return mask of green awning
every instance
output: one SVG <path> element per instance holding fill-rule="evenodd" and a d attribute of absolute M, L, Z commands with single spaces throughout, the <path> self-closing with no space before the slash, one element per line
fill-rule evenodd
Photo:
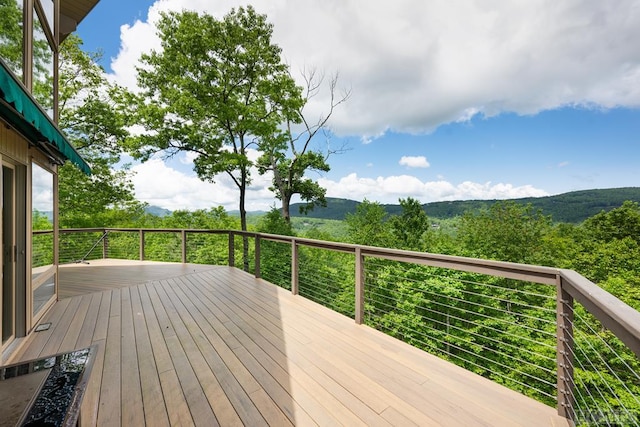
<path fill-rule="evenodd" d="M 35 144 L 44 143 L 46 149 L 55 149 L 64 160 L 69 160 L 81 169 L 87 175 L 91 175 L 91 168 L 70 143 L 49 117 L 36 103 L 22 85 L 7 68 L 4 63 L 0 60 L 0 95 L 1 99 L 0 106 L 0 112 L 7 121 Z"/>

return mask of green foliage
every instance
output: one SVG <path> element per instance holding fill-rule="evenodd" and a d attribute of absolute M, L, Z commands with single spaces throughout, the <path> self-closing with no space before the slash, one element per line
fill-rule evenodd
<path fill-rule="evenodd" d="M 321 240 L 328 240 L 345 241 L 347 234 L 347 228 L 344 221 L 324 219 L 294 217 L 291 220 L 291 226 L 296 233 L 311 238 L 319 238 L 311 236 L 324 236 Z"/>
<path fill-rule="evenodd" d="M 232 217 L 227 214 L 223 207 L 219 207 L 206 210 L 197 210 L 193 211 L 179 210 L 175 211 L 168 215 L 160 219 L 158 228 L 191 229 L 201 230 L 212 229 L 220 229 L 227 230 L 238 229 L 238 223 L 237 218 Z"/>
<path fill-rule="evenodd" d="M 62 228 L 95 227 L 126 227 L 133 226 L 144 214 L 143 205 L 136 200 L 133 193 L 133 188 L 126 171 L 114 171 L 109 167 L 109 162 L 102 158 L 94 158 L 92 162 L 92 176 L 88 177 L 73 165 L 67 163 L 59 169 L 59 177 L 60 224 Z"/>
<path fill-rule="evenodd" d="M 143 55 L 141 59 L 143 65 L 138 70 L 138 83 L 144 92 L 135 101 L 134 121 L 148 132 L 129 140 L 129 148 L 138 158 L 147 159 L 154 153 L 161 152 L 171 155 L 181 151 L 196 153 L 195 170 L 202 180 L 213 181 L 218 174 L 225 173 L 233 180 L 240 192 L 239 205 L 242 229 L 246 230 L 245 192 L 250 180 L 249 170 L 252 165 L 247 151 L 261 140 L 275 135 L 283 116 L 291 116 L 300 103 L 299 90 L 280 57 L 281 49 L 271 41 L 273 28 L 264 15 L 259 14 L 251 6 L 232 9 L 221 21 L 210 15 L 186 11 L 163 14 L 158 24 L 158 34 L 162 42 L 162 50 Z"/>
<path fill-rule="evenodd" d="M 263 278 L 286 289 L 290 289 L 291 277 L 291 248 L 289 244 L 265 240 L 261 241 L 261 270 Z M 290 224 L 282 216 L 279 210 L 274 208 L 262 217 L 257 224 L 257 231 L 263 233 L 290 236 L 295 235 Z"/>
<path fill-rule="evenodd" d="M 357 206 L 355 213 L 351 214 L 347 214 L 345 221 L 347 225 L 348 242 L 365 245 L 384 247 L 389 247 L 392 240 L 392 235 L 386 220 L 387 214 L 383 207 L 377 202 L 371 202 L 365 199 L 362 203 Z"/>
<path fill-rule="evenodd" d="M 23 48 L 22 47 L 23 38 L 22 27 L 23 23 L 22 8 L 15 0 L 0 0 L 0 56 L 15 74 L 21 77 Z"/>
<path fill-rule="evenodd" d="M 425 212 L 419 202 L 416 199 L 410 198 L 398 200 L 403 211 L 398 215 L 392 216 L 389 220 L 390 226 L 395 239 L 395 246 L 400 248 L 420 251 L 425 248 L 424 236 L 430 229 L 430 222 Z"/>
<path fill-rule="evenodd" d="M 301 247 L 299 251 L 299 294 L 342 314 L 353 318 L 355 313 L 354 288 L 354 271 L 355 267 L 353 256 L 342 253 L 307 247 Z"/>
<path fill-rule="evenodd" d="M 285 220 L 281 215 L 278 209 L 272 209 L 259 220 L 257 227 L 257 231 L 264 233 L 291 236 L 295 235 L 290 223 Z"/>
<path fill-rule="evenodd" d="M 542 237 L 547 233 L 551 225 L 550 219 L 542 215 L 540 211 L 534 211 L 532 205 L 522 206 L 512 201 L 497 202 L 487 210 L 476 213 L 467 212 L 462 218 L 458 228 L 458 239 L 462 244 L 466 253 L 473 257 L 486 258 L 505 261 L 536 264 L 544 250 Z"/>
<path fill-rule="evenodd" d="M 605 242 L 609 242 L 613 240 L 620 240 L 626 238 L 630 238 L 640 244 L 640 208 L 637 202 L 625 201 L 621 206 L 608 212 L 603 211 L 586 220 L 583 225 L 586 231 L 595 239 Z"/>
<path fill-rule="evenodd" d="M 298 152 L 292 142 L 288 144 L 283 138 L 273 138 L 271 144 L 264 143 L 260 145 L 264 153 L 258 160 L 259 173 L 273 172 L 273 184 L 270 188 L 282 202 L 282 216 L 290 222 L 290 203 L 293 195 L 298 194 L 305 203 L 298 206 L 299 212 L 305 214 L 313 210 L 314 206 L 326 206 L 325 194 L 326 190 L 315 181 L 305 176 L 306 171 L 321 171 L 328 172 L 330 168 L 323 154 L 315 151 L 308 151 Z M 285 156 L 290 149 L 293 154 L 291 159 Z M 288 133 L 288 140 L 293 141 L 292 137 Z"/>
<path fill-rule="evenodd" d="M 53 225 L 51 221 L 48 216 L 44 213 L 34 210 L 32 214 L 32 230 L 36 231 L 37 230 L 53 230 Z"/>
<path fill-rule="evenodd" d="M 127 170 L 113 170 L 114 165 L 120 161 L 121 146 L 128 135 L 125 118 L 120 104 L 127 93 L 123 89 L 109 83 L 104 72 L 97 64 L 98 54 L 88 54 L 81 50 L 82 41 L 73 33 L 62 43 L 60 53 L 60 114 L 59 125 L 77 150 L 92 165 L 92 175 L 88 177 L 68 162 L 59 169 L 60 227 L 130 227 L 143 216 L 143 205 L 135 199 L 130 176 Z"/>

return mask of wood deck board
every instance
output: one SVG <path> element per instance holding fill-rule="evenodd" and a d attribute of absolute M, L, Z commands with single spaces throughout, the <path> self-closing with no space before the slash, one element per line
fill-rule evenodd
<path fill-rule="evenodd" d="M 261 347 L 271 349 L 270 355 L 282 366 L 286 366 L 290 374 L 300 379 L 300 383 L 314 396 L 320 397 L 323 405 L 331 412 L 339 416 L 341 421 L 347 421 L 349 425 L 355 425 L 365 421 L 368 425 L 372 424 L 374 419 L 380 419 L 376 412 L 347 390 L 340 383 L 325 375 L 323 371 L 317 368 L 311 360 L 318 361 L 312 357 L 307 358 L 309 341 L 304 341 L 287 339 L 285 344 L 282 330 L 273 324 L 269 311 L 264 312 L 262 316 L 258 314 L 260 307 L 253 307 L 254 317 L 246 317 L 245 320 L 253 325 L 252 339 Z M 236 298 L 227 297 L 230 310 L 240 310 L 242 302 Z M 276 348 L 287 348 L 286 354 L 276 351 Z M 317 375 L 309 375 L 313 371 Z M 291 319 L 295 322 L 301 319 Z"/>
<path fill-rule="evenodd" d="M 149 295 L 159 321 L 163 328 L 164 339 L 173 365 L 191 415 L 195 425 L 217 425 L 217 422 L 207 398 L 189 361 L 187 354 L 181 345 L 163 302 L 158 295 L 157 286 L 148 286 Z"/>
<path fill-rule="evenodd" d="M 226 267 L 141 263 L 93 262 L 89 265 L 61 266 L 61 295 L 69 296 L 55 304 L 41 322 L 52 322 L 51 330 L 32 334 L 14 360 L 24 360 L 94 344 L 99 348 L 83 404 L 81 418 L 83 425 L 452 425 L 568 425 L 552 409 L 364 326 L 356 326 L 352 320 L 241 271 Z"/>
<path fill-rule="evenodd" d="M 160 427 L 169 425 L 169 421 L 163 395 L 159 377 L 146 322 L 143 314 L 143 310 L 139 291 L 138 287 L 130 287 L 130 291 L 132 312 L 139 372 L 140 376 L 140 383 L 143 405 L 144 419 L 147 424 Z"/>
<path fill-rule="evenodd" d="M 166 281 L 162 281 L 156 288 L 168 314 L 187 357 L 200 384 L 218 423 L 238 426 L 243 425 L 214 373 L 210 368 L 195 341 L 204 338 L 199 329 L 192 335 L 188 328 L 187 323 L 191 323 L 187 311 L 179 311 L 180 307 L 179 302 L 175 295 L 170 289 Z M 211 425 L 214 425 L 214 420 L 211 420 Z"/>
<path fill-rule="evenodd" d="M 139 363 L 139 355 L 137 351 L 137 342 L 135 333 L 131 300 L 131 288 L 121 288 L 121 359 L 122 419 L 123 425 L 143 425 L 145 421 Z"/>

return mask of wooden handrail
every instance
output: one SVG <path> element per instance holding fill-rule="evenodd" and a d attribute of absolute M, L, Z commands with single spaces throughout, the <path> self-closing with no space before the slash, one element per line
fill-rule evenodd
<path fill-rule="evenodd" d="M 603 326 L 610 330 L 640 358 L 640 313 L 628 305 L 573 270 L 560 270 L 560 275 L 562 279 L 562 288 L 568 292 L 572 297 L 582 305 L 601 322 Z"/>

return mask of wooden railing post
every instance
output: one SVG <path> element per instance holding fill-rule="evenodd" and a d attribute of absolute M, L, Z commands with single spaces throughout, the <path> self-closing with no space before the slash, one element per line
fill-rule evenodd
<path fill-rule="evenodd" d="M 362 324 L 364 319 L 364 260 L 360 247 L 355 248 L 355 322 L 358 324 Z"/>
<path fill-rule="evenodd" d="M 573 353 L 574 349 L 573 330 L 573 298 L 563 287 L 562 278 L 558 275 L 557 282 L 557 393 L 557 408 L 558 414 L 570 420 L 574 420 L 575 416 L 574 407 L 575 403 L 574 392 L 574 382 Z"/>
<path fill-rule="evenodd" d="M 254 276 L 257 278 L 261 278 L 260 263 L 260 256 L 261 239 L 259 235 L 255 235 L 255 267 Z"/>
<path fill-rule="evenodd" d="M 104 232 L 103 243 L 103 259 L 107 259 L 108 257 L 108 230 L 105 230 Z"/>
<path fill-rule="evenodd" d="M 139 229 L 139 257 L 140 261 L 144 261 L 145 257 L 145 233 L 143 229 Z"/>
<path fill-rule="evenodd" d="M 235 238 L 234 233 L 230 231 L 228 235 L 228 264 L 231 268 L 235 266 L 235 246 L 234 242 Z"/>
<path fill-rule="evenodd" d="M 187 263 L 187 234 L 186 230 L 183 229 L 181 232 L 181 248 L 182 262 L 183 264 Z"/>
<path fill-rule="evenodd" d="M 292 244 L 291 269 L 291 291 L 293 295 L 298 295 L 299 291 L 299 251 L 298 245 L 295 239 L 292 239 L 291 244 Z"/>

